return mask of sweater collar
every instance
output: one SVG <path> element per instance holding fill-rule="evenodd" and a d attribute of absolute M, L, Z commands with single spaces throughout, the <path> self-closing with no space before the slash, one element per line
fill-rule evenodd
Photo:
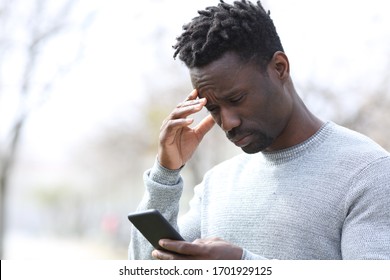
<path fill-rule="evenodd" d="M 330 121 L 326 121 L 322 126 L 316 133 L 309 138 L 302 142 L 296 145 L 282 150 L 269 152 L 264 152 L 266 151 L 261 152 L 266 162 L 274 165 L 278 164 L 282 164 L 300 157 L 308 153 L 317 147 L 326 140 L 331 133 L 334 124 Z"/>

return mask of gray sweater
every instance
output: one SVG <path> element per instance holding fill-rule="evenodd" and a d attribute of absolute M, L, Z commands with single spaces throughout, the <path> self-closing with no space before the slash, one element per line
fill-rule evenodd
<path fill-rule="evenodd" d="M 202 181 L 195 189 L 189 212 L 181 216 L 178 223 L 179 201 L 182 193 L 183 181 L 179 170 L 167 170 L 156 162 L 152 169 L 145 172 L 144 179 L 146 188 L 144 197 L 137 210 L 156 208 L 179 230 L 185 240 L 192 241 L 197 238 L 218 237 L 244 248 L 242 259 L 390 259 L 390 154 L 367 137 L 332 123 L 328 122 L 313 136 L 299 145 L 276 152 L 263 152 L 251 155 L 245 154 L 239 155 L 216 166 L 207 173 Z M 132 227 L 129 255 L 130 259 L 150 259 L 152 248 L 139 232 Z"/>

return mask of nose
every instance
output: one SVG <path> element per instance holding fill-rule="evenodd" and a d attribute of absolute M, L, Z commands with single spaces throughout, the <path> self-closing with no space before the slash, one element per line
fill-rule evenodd
<path fill-rule="evenodd" d="M 231 109 L 222 109 L 221 107 L 220 112 L 220 121 L 221 121 L 220 125 L 222 129 L 226 132 L 228 132 L 236 127 L 238 127 L 239 126 L 241 121 L 240 120 L 239 116 Z"/>

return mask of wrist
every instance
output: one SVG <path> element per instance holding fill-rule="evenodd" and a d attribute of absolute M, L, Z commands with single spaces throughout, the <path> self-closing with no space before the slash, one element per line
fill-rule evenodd
<path fill-rule="evenodd" d="M 166 185 L 176 185 L 180 180 L 180 173 L 183 166 L 177 169 L 171 169 L 167 168 L 160 163 L 157 157 L 155 161 L 155 162 L 150 172 L 149 177 L 152 180 L 158 183 Z"/>
<path fill-rule="evenodd" d="M 157 160 L 160 165 L 168 170 L 180 170 L 184 165 L 181 161 L 179 162 L 172 161 L 172 158 L 170 157 L 165 157 L 159 153 L 157 156 Z"/>

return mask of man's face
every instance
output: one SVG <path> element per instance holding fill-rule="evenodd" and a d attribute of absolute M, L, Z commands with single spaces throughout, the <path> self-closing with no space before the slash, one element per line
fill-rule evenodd
<path fill-rule="evenodd" d="M 292 99 L 284 89 L 284 85 L 278 77 L 276 69 L 272 68 L 272 62 L 265 72 L 258 66 L 252 63 L 243 63 L 235 53 L 228 52 L 219 59 L 203 67 L 190 69 L 190 74 L 193 85 L 198 91 L 199 97 L 207 99 L 206 107 L 216 122 L 225 132 L 228 139 L 247 153 L 255 153 L 265 150 L 272 150 L 275 141 L 285 128 L 290 120 L 292 109 Z"/>

